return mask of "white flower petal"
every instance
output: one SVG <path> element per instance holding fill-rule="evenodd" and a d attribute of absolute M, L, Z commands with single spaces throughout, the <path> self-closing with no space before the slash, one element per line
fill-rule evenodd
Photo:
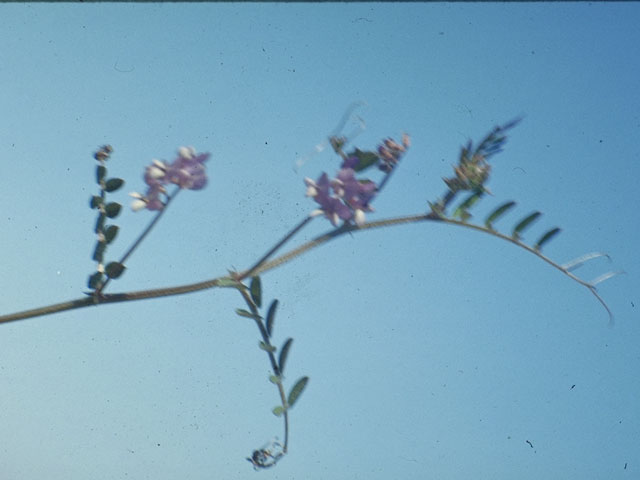
<path fill-rule="evenodd" d="M 143 199 L 138 199 L 131 202 L 131 207 L 133 211 L 138 211 L 145 208 L 147 204 Z"/>

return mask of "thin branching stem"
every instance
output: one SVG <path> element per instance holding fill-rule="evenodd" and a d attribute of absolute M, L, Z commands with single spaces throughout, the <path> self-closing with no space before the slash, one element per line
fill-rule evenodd
<path fill-rule="evenodd" d="M 424 221 L 436 221 L 469 228 L 484 232 L 515 244 L 534 254 L 578 283 L 589 289 L 592 293 L 605 308 L 611 319 L 612 313 L 604 301 L 598 294 L 594 285 L 584 281 L 538 251 L 513 238 L 482 226 L 464 222 L 431 212 L 426 214 L 421 214 L 385 219 L 366 223 L 359 227 L 347 223 L 336 229 L 331 230 L 272 260 L 265 262 L 253 271 L 251 275 L 258 275 L 264 273 L 292 260 L 305 253 L 347 233 L 410 223 L 416 223 Z M 105 294 L 96 302 L 94 298 L 84 298 L 0 316 L 0 323 L 6 323 L 69 310 L 107 303 L 116 303 L 184 294 L 216 287 L 230 287 L 236 279 L 231 280 L 228 276 L 224 276 L 204 281 L 180 286 L 113 294 Z"/>
<path fill-rule="evenodd" d="M 276 252 L 315 217 L 309 216 L 304 219 L 288 233 L 273 247 L 265 254 L 249 269 L 236 275 L 236 279 L 240 281 L 251 276 Z"/>
<path fill-rule="evenodd" d="M 134 252 L 141 243 L 151 231 L 166 211 L 172 199 L 175 198 L 181 189 L 177 187 L 172 194 L 168 195 L 163 208 L 155 216 L 137 239 L 123 255 L 119 261 L 122 265 Z M 99 297 L 104 295 L 102 293 L 111 279 L 107 278 L 103 285 L 94 292 Z"/>
<path fill-rule="evenodd" d="M 250 309 L 252 314 L 261 334 L 264 343 L 268 348 L 267 352 L 271 366 L 275 376 L 280 377 L 281 373 L 273 351 L 275 351 L 270 341 L 269 335 L 264 325 L 262 318 L 259 314 L 258 309 L 248 292 L 246 286 L 242 284 L 238 288 L 243 298 Z M 279 393 L 283 409 L 284 427 L 284 438 L 283 453 L 286 454 L 288 447 L 289 425 L 287 406 L 287 400 L 285 391 L 281 381 L 276 383 Z"/>

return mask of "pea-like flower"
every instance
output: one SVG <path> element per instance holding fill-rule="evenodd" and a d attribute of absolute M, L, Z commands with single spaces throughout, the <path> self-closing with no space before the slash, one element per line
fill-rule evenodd
<path fill-rule="evenodd" d="M 358 227 L 365 223 L 365 211 L 374 211 L 370 204 L 377 190 L 375 183 L 367 180 L 361 182 L 355 178 L 355 171 L 351 168 L 343 168 L 338 173 L 337 177 L 329 181 L 327 174 L 323 173 L 316 182 L 309 178 L 304 179 L 307 186 L 307 196 L 312 197 L 321 207 L 310 214 L 315 215 L 323 214 L 336 227 L 340 219 L 347 221 L 354 220 Z"/>
<path fill-rule="evenodd" d="M 204 153 L 198 154 L 193 147 L 179 147 L 177 158 L 170 164 L 164 161 L 153 160 L 151 165 L 145 168 L 144 180 L 148 187 L 147 193 L 143 195 L 136 192 L 129 194 L 135 199 L 130 206 L 135 211 L 145 208 L 154 211 L 163 210 L 165 203 L 160 196 L 167 196 L 166 185 L 174 184 L 183 189 L 199 190 L 205 187 L 207 182 L 206 168 L 204 164 L 209 158 L 210 153 Z"/>

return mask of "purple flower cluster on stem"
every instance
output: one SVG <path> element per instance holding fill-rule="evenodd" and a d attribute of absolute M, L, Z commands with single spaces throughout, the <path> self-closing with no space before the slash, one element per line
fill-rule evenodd
<path fill-rule="evenodd" d="M 379 185 L 368 179 L 359 179 L 355 177 L 356 171 L 360 171 L 367 167 L 361 165 L 362 160 L 358 155 L 359 149 L 349 156 L 343 153 L 340 146 L 334 148 L 343 158 L 342 165 L 335 178 L 330 180 L 327 174 L 323 173 L 316 182 L 308 177 L 304 180 L 307 187 L 306 195 L 312 198 L 319 204 L 319 208 L 311 212 L 311 216 L 324 215 L 334 226 L 338 226 L 339 219 L 345 222 L 354 221 L 357 226 L 362 226 L 365 222 L 365 213 L 374 211 L 371 202 L 385 184 L 394 168 L 410 145 L 409 135 L 404 134 L 400 145 L 390 138 L 385 140 L 376 152 L 363 152 L 369 155 L 374 155 L 374 163 L 386 174 Z"/>
<path fill-rule="evenodd" d="M 376 184 L 369 180 L 360 181 L 355 178 L 355 171 L 351 168 L 342 168 L 331 182 L 325 172 L 316 182 L 309 178 L 304 178 L 307 186 L 307 196 L 312 197 L 319 204 L 320 208 L 311 212 L 312 216 L 323 214 L 336 227 L 340 219 L 348 222 L 352 220 L 359 226 L 365 223 L 365 211 L 373 211 L 370 203 L 375 196 L 377 189 Z"/>
<path fill-rule="evenodd" d="M 166 204 L 162 197 L 166 198 L 167 194 L 166 185 L 175 184 L 181 189 L 198 190 L 204 188 L 207 182 L 206 168 L 204 164 L 210 156 L 210 152 L 198 154 L 193 147 L 179 147 L 177 158 L 171 163 L 154 159 L 151 164 L 145 168 L 144 180 L 148 187 L 145 195 L 135 192 L 130 194 L 135 200 L 131 203 L 132 210 L 137 211 L 145 208 L 152 211 L 158 211 L 163 210 Z"/>

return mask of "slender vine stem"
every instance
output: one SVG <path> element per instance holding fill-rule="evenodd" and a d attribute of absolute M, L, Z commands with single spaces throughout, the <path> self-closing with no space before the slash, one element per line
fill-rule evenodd
<path fill-rule="evenodd" d="M 118 263 L 123 264 L 130 257 L 145 238 L 151 231 L 163 215 L 164 214 L 173 198 L 175 198 L 181 189 L 182 188 L 177 187 L 172 194 L 168 195 L 163 208 L 155 216 L 142 233 L 123 255 Z M 111 278 L 107 278 L 100 288 L 96 289 L 95 294 L 99 297 L 103 297 L 102 291 L 105 289 Z"/>
<path fill-rule="evenodd" d="M 431 212 L 429 213 L 398 217 L 369 222 L 359 227 L 353 225 L 345 224 L 337 229 L 333 229 L 270 261 L 266 261 L 261 265 L 253 270 L 252 275 L 258 275 L 273 269 L 296 258 L 306 252 L 348 233 L 423 221 L 436 221 L 469 228 L 480 231 L 511 242 L 537 256 L 589 290 L 605 308 L 611 319 L 612 313 L 604 301 L 598 294 L 594 285 L 582 280 L 560 265 L 533 248 L 513 238 L 491 229 L 478 225 L 467 223 Z M 109 303 L 116 303 L 184 294 L 217 287 L 235 287 L 237 279 L 225 276 L 180 286 L 113 294 L 104 294 L 96 303 L 94 298 L 83 298 L 0 316 L 0 323 L 5 323 L 37 317 L 74 309 Z"/>
<path fill-rule="evenodd" d="M 248 277 L 253 276 L 256 271 L 277 251 L 296 234 L 314 218 L 309 216 L 304 219 L 287 234 L 249 269 L 236 275 L 236 279 L 240 281 Z"/>
<path fill-rule="evenodd" d="M 258 309 L 248 293 L 246 286 L 242 285 L 238 289 L 246 303 L 249 307 L 260 332 L 264 343 L 270 350 L 265 350 L 268 355 L 274 375 L 280 377 L 281 373 L 274 354 L 275 349 L 271 343 L 268 333 L 263 323 L 262 318 L 259 314 Z M 281 381 L 276 383 L 280 396 L 283 409 L 284 427 L 284 438 L 283 453 L 286 454 L 288 447 L 289 423 L 287 407 L 287 396 Z"/>

